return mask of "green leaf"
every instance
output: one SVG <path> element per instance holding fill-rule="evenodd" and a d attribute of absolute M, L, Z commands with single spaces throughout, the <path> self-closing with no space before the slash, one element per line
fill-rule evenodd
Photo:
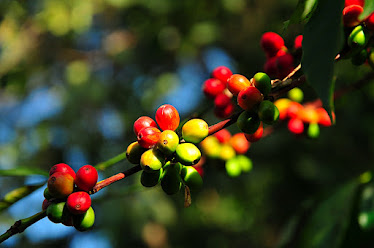
<path fill-rule="evenodd" d="M 298 24 L 305 23 L 308 21 L 316 7 L 318 0 L 299 0 L 297 4 L 296 8 L 291 17 L 289 21 L 284 22 L 284 30 L 286 30 L 290 24 Z"/>
<path fill-rule="evenodd" d="M 358 222 L 360 226 L 363 230 L 367 230 L 374 229 L 374 185 L 373 183 L 369 183 L 363 188 L 360 201 L 359 213 L 358 214 Z"/>
<path fill-rule="evenodd" d="M 27 186 L 23 186 L 14 190 L 13 190 L 5 195 L 3 199 L 0 200 L 0 212 L 6 209 L 21 199 L 27 196 L 44 185 L 44 183 L 42 184 Z"/>
<path fill-rule="evenodd" d="M 15 169 L 4 170 L 0 170 L 0 176 L 25 176 L 36 175 L 49 176 L 48 172 L 45 171 L 40 169 L 35 168 L 23 167 L 19 167 Z"/>
<path fill-rule="evenodd" d="M 360 20 L 364 19 L 371 14 L 374 10 L 374 1 L 370 0 L 366 0 L 365 2 L 364 9 L 363 13 L 360 16 Z"/>
<path fill-rule="evenodd" d="M 352 182 L 345 184 L 318 205 L 314 212 L 310 216 L 306 222 L 305 226 L 301 233 L 300 240 L 298 247 L 309 248 L 324 248 L 322 247 L 331 248 L 340 247 L 348 229 L 355 202 L 355 198 L 359 188 L 360 184 L 358 180 L 353 180 Z"/>
<path fill-rule="evenodd" d="M 303 47 L 302 68 L 310 85 L 314 88 L 316 92 L 321 99 L 325 108 L 331 117 L 331 111 L 333 111 L 334 71 L 334 66 L 335 58 L 341 49 L 344 43 L 343 36 L 342 13 L 344 5 L 344 0 L 325 0 L 319 2 L 309 21 L 305 26 L 303 37 Z"/>

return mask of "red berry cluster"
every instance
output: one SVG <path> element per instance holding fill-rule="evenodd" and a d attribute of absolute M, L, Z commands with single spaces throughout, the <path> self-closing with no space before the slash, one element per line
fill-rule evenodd
<path fill-rule="evenodd" d="M 68 226 L 73 226 L 78 230 L 83 231 L 91 228 L 94 223 L 95 216 L 91 204 L 91 199 L 88 193 L 95 185 L 98 178 L 98 174 L 95 168 L 89 164 L 82 167 L 75 173 L 71 167 L 64 163 L 60 163 L 55 165 L 50 169 L 49 174 L 48 185 L 44 192 L 45 199 L 42 205 L 42 209 L 47 211 L 47 215 L 50 220 L 55 223 L 61 223 Z"/>
<path fill-rule="evenodd" d="M 267 60 L 264 66 L 264 72 L 268 74 L 272 78 L 276 78 L 281 79 L 285 78 L 288 74 L 292 72 L 294 68 L 294 55 L 296 56 L 296 59 L 299 59 L 301 54 L 302 42 L 303 37 L 304 36 L 300 35 L 295 38 L 293 50 L 294 54 L 293 56 L 286 46 L 282 37 L 276 33 L 272 32 L 267 32 L 262 35 L 260 43 L 261 47 L 266 54 Z"/>
<path fill-rule="evenodd" d="M 179 113 L 172 105 L 166 104 L 161 106 L 157 109 L 155 117 L 156 121 L 147 116 L 143 116 L 137 119 L 134 123 L 134 132 L 137 137 L 137 141 L 128 146 L 126 154 L 129 162 L 135 164 L 140 164 L 143 170 L 141 177 L 141 182 L 144 187 L 152 187 L 157 185 L 161 181 L 162 189 L 168 194 L 175 194 L 181 189 L 182 185 L 186 185 L 192 190 L 198 189 L 202 183 L 201 175 L 191 166 L 198 163 L 201 157 L 201 153 L 195 144 L 201 142 L 204 138 L 208 136 L 209 128 L 207 123 L 201 119 L 193 119 L 186 122 L 182 127 L 182 134 L 181 138 L 175 131 L 178 128 L 180 121 Z"/>

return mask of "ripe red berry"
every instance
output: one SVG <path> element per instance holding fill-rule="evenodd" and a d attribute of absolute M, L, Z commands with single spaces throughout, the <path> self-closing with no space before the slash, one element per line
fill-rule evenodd
<path fill-rule="evenodd" d="M 288 123 L 288 127 L 289 131 L 295 134 L 299 134 L 303 133 L 304 129 L 304 124 L 301 120 L 297 118 L 292 118 L 294 119 L 290 119 Z"/>
<path fill-rule="evenodd" d="M 233 114 L 235 107 L 235 106 L 231 101 L 227 106 L 223 108 L 219 108 L 215 107 L 214 110 L 215 116 L 219 118 L 224 119 L 229 117 Z"/>
<path fill-rule="evenodd" d="M 277 77 L 277 57 L 272 57 L 267 60 L 264 65 L 264 71 L 269 77 L 273 78 Z"/>
<path fill-rule="evenodd" d="M 226 129 L 223 129 L 219 131 L 214 134 L 214 135 L 218 140 L 221 143 L 225 143 L 229 142 L 231 137 L 231 133 Z"/>
<path fill-rule="evenodd" d="M 137 136 L 140 131 L 141 130 L 146 127 L 156 127 L 157 129 L 157 125 L 155 121 L 151 118 L 147 116 L 141 116 L 143 117 L 139 117 L 134 123 L 134 125 L 133 129 L 136 136 Z"/>
<path fill-rule="evenodd" d="M 330 117 L 325 109 L 321 107 L 322 108 L 318 108 L 317 107 L 316 112 L 318 116 L 318 124 L 320 124 L 320 125 L 328 127 L 332 125 L 332 123 Z"/>
<path fill-rule="evenodd" d="M 171 130 L 173 131 L 177 129 L 179 125 L 180 121 L 180 117 L 178 112 L 175 107 L 169 104 L 166 104 L 159 107 L 156 112 L 156 121 L 159 126 L 162 130 Z"/>
<path fill-rule="evenodd" d="M 250 86 L 246 88 L 240 91 L 240 92 L 237 99 L 238 103 L 238 104 L 241 108 L 245 110 L 250 111 L 263 100 L 263 96 L 259 90 L 255 87 L 254 86 Z"/>
<path fill-rule="evenodd" d="M 365 22 L 366 26 L 370 31 L 374 32 L 374 12 L 372 13 L 366 18 Z"/>
<path fill-rule="evenodd" d="M 69 195 L 66 202 L 68 210 L 73 214 L 82 214 L 86 212 L 89 208 L 91 205 L 91 199 L 89 194 L 83 191 L 78 191 L 80 192 L 75 192 Z"/>
<path fill-rule="evenodd" d="M 154 127 L 147 127 L 145 128 L 144 128 L 139 132 L 137 137 L 139 145 L 144 148 L 151 148 L 154 146 L 155 146 L 159 139 L 161 132 L 158 128 Z"/>
<path fill-rule="evenodd" d="M 224 66 L 220 66 L 216 68 L 212 71 L 212 76 L 217 79 L 225 83 L 225 86 L 229 77 L 233 74 L 230 69 Z"/>
<path fill-rule="evenodd" d="M 267 32 L 262 35 L 260 43 L 262 48 L 269 57 L 271 57 L 275 56 L 280 49 L 284 46 L 284 42 L 283 38 L 279 35 L 273 32 Z"/>
<path fill-rule="evenodd" d="M 203 91 L 206 96 L 210 98 L 214 98 L 223 91 L 226 87 L 226 83 L 214 78 L 210 78 L 205 81 L 203 85 Z"/>
<path fill-rule="evenodd" d="M 360 22 L 359 17 L 363 11 L 363 7 L 362 7 L 358 5 L 352 5 L 348 6 L 343 9 L 343 22 L 344 26 L 348 27 L 352 27 L 358 25 Z"/>
<path fill-rule="evenodd" d="M 302 49 L 302 45 L 303 35 L 299 35 L 295 38 L 294 43 L 294 48 L 295 50 Z"/>
<path fill-rule="evenodd" d="M 263 124 L 261 121 L 259 128 L 252 134 L 245 134 L 246 139 L 250 142 L 255 142 L 259 141 L 262 137 L 263 133 Z"/>
<path fill-rule="evenodd" d="M 277 67 L 277 69 L 278 77 L 282 79 L 283 78 L 287 76 L 294 68 L 293 64 L 294 60 L 292 55 L 288 53 L 287 54 L 277 57 L 276 63 Z"/>
<path fill-rule="evenodd" d="M 56 172 L 49 177 L 48 182 L 48 190 L 51 195 L 56 198 L 62 198 L 66 197 L 73 192 L 74 188 L 74 179 L 69 173 L 57 172 Z"/>
<path fill-rule="evenodd" d="M 358 5 L 362 7 L 364 7 L 365 3 L 365 0 L 345 0 L 345 7 L 352 5 Z"/>
<path fill-rule="evenodd" d="M 76 176 L 75 183 L 79 189 L 87 192 L 91 190 L 95 185 L 98 179 L 98 175 L 97 171 L 93 166 L 89 165 L 86 165 L 82 167 L 77 171 Z"/>
<path fill-rule="evenodd" d="M 234 74 L 228 79 L 228 83 L 227 87 L 232 94 L 236 96 L 237 96 L 242 89 L 246 88 L 251 85 L 250 81 L 244 76 L 239 74 Z"/>
<path fill-rule="evenodd" d="M 50 204 L 51 206 L 51 202 L 49 200 L 45 199 L 44 198 L 42 205 L 42 210 L 46 210 L 47 209 Z"/>
<path fill-rule="evenodd" d="M 74 170 L 68 165 L 64 163 L 60 163 L 55 165 L 50 169 L 49 174 L 50 176 L 55 173 L 57 172 L 61 172 L 70 174 L 74 179 L 76 175 L 75 174 Z"/>
<path fill-rule="evenodd" d="M 217 95 L 214 101 L 215 107 L 220 108 L 224 108 L 228 105 L 229 105 L 231 101 L 231 97 L 224 93 L 220 93 L 222 94 Z"/>
<path fill-rule="evenodd" d="M 293 118 L 298 118 L 300 114 L 304 107 L 304 106 L 297 102 L 290 102 L 287 109 L 287 116 L 292 119 Z"/>
<path fill-rule="evenodd" d="M 250 143 L 245 137 L 244 133 L 236 133 L 235 136 L 234 134 L 230 140 L 230 143 L 232 147 L 233 147 L 237 154 L 245 154 L 248 150 L 250 147 Z"/>

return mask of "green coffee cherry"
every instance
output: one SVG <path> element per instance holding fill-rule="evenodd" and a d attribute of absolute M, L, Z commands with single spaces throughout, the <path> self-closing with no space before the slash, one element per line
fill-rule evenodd
<path fill-rule="evenodd" d="M 191 119 L 184 124 L 182 128 L 182 135 L 183 139 L 187 142 L 190 142 L 196 144 L 200 142 L 206 138 L 208 136 L 209 132 L 209 127 L 207 123 L 204 120 L 200 119 Z"/>
<path fill-rule="evenodd" d="M 265 100 L 263 101 L 262 101 L 259 107 L 258 114 L 259 117 L 261 121 L 262 121 L 266 124 L 268 124 L 270 125 L 275 123 L 279 118 L 279 110 L 271 101 Z"/>
<path fill-rule="evenodd" d="M 86 212 L 86 213 L 79 215 L 75 215 L 73 218 L 73 224 L 76 229 L 80 231 L 85 231 L 89 229 L 93 226 L 95 219 L 95 215 L 94 211 L 92 207 L 90 207 Z"/>
<path fill-rule="evenodd" d="M 272 87 L 271 84 L 271 80 L 269 76 L 265 73 L 261 72 L 254 74 L 253 81 L 254 85 L 262 94 L 266 96 L 267 95 L 270 93 Z"/>
<path fill-rule="evenodd" d="M 353 29 L 348 38 L 348 44 L 351 48 L 356 49 L 361 49 L 365 47 L 367 43 L 368 40 L 364 31 L 364 28 L 360 25 L 359 25 Z"/>
<path fill-rule="evenodd" d="M 196 191 L 200 189 L 202 187 L 203 181 L 200 175 L 194 167 L 190 166 L 183 166 L 182 170 L 181 171 L 181 177 L 185 184 L 189 187 L 191 191 Z"/>
<path fill-rule="evenodd" d="M 296 87 L 296 88 L 291 89 L 288 93 L 288 98 L 293 101 L 298 102 L 299 102 L 299 103 L 303 101 L 304 94 L 302 90 L 301 89 Z"/>
<path fill-rule="evenodd" d="M 165 159 L 163 155 L 156 149 L 150 149 L 148 150 L 142 154 L 140 161 L 140 164 L 143 170 L 149 172 L 156 172 L 162 168 L 162 167 L 165 163 Z"/>
<path fill-rule="evenodd" d="M 233 146 L 229 144 L 225 144 L 221 146 L 220 153 L 220 157 L 221 159 L 226 161 L 227 160 L 231 159 L 231 158 L 235 157 L 236 153 L 233 147 L 231 147 Z"/>
<path fill-rule="evenodd" d="M 164 172 L 161 181 L 161 186 L 163 190 L 166 194 L 170 195 L 178 193 L 181 188 L 182 182 L 181 184 L 180 169 L 180 165 L 179 163 L 175 164 L 171 163 L 171 164 L 167 166 L 164 170 Z"/>
<path fill-rule="evenodd" d="M 43 194 L 45 198 L 45 199 L 49 200 L 53 198 L 53 197 L 49 192 L 48 187 L 46 187 L 43 193 Z"/>
<path fill-rule="evenodd" d="M 146 171 L 142 171 L 141 178 L 141 184 L 145 187 L 152 187 L 157 185 L 161 179 L 163 169 L 161 167 L 161 169 L 153 173 L 150 173 Z"/>
<path fill-rule="evenodd" d="M 225 166 L 227 174 L 231 177 L 236 177 L 240 175 L 242 170 L 242 169 L 236 158 L 237 157 L 235 157 L 231 159 L 227 161 L 226 160 Z"/>
<path fill-rule="evenodd" d="M 159 140 L 156 145 L 157 149 L 158 149 L 167 156 L 169 156 L 174 153 L 179 143 L 179 137 L 174 131 L 170 130 L 164 130 L 160 135 Z"/>
<path fill-rule="evenodd" d="M 55 223 L 61 223 L 62 221 L 62 220 L 64 209 L 66 202 L 60 202 L 58 203 L 53 203 L 50 205 L 48 207 L 46 212 L 49 219 L 51 221 Z"/>
<path fill-rule="evenodd" d="M 130 163 L 134 164 L 138 164 L 140 163 L 140 159 L 142 155 L 147 149 L 140 146 L 138 142 L 133 142 L 127 147 L 126 154 L 127 159 Z"/>
<path fill-rule="evenodd" d="M 220 155 L 221 145 L 217 138 L 215 136 L 211 135 L 204 139 L 200 144 L 204 154 L 208 157 L 213 158 L 218 158 Z"/>
<path fill-rule="evenodd" d="M 362 49 L 361 51 L 354 55 L 353 56 L 351 59 L 352 64 L 358 66 L 362 65 L 363 64 L 364 64 L 368 57 L 368 53 L 366 49 Z"/>
<path fill-rule="evenodd" d="M 235 157 L 236 161 L 240 166 L 241 170 L 244 172 L 248 172 L 252 169 L 253 165 L 251 159 L 246 156 L 242 155 L 239 155 Z"/>
<path fill-rule="evenodd" d="M 240 130 L 245 133 L 250 134 L 254 133 L 258 128 L 259 127 L 261 122 L 257 114 L 246 111 L 243 111 L 239 116 L 237 122 L 237 124 Z"/>
<path fill-rule="evenodd" d="M 190 143 L 182 143 L 177 146 L 176 153 L 176 160 L 184 165 L 193 165 L 199 162 L 199 161 L 201 157 L 201 153 L 200 151 L 194 144 Z"/>
<path fill-rule="evenodd" d="M 308 129 L 307 133 L 310 138 L 316 138 L 318 137 L 320 133 L 320 129 L 318 123 L 310 123 Z"/>

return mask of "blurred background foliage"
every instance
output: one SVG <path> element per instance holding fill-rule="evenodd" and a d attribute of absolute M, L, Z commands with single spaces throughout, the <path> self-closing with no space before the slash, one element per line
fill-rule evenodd
<path fill-rule="evenodd" d="M 122 152 L 135 138 L 132 129 L 133 122 L 142 115 L 154 116 L 156 108 L 165 102 L 174 105 L 184 119 L 212 103 L 204 99 L 200 86 L 214 67 L 224 65 L 250 78 L 255 73 L 262 70 L 265 58 L 259 43 L 261 35 L 268 30 L 280 33 L 291 48 L 294 37 L 302 32 L 302 26 L 292 25 L 284 32 L 283 27 L 294 11 L 297 1 L 255 0 L 178 1 L 168 0 L 50 0 L 20 1 L 2 0 L 0 4 L 0 170 L 23 168 L 36 171 L 48 171 L 53 164 L 64 162 L 77 169 L 86 164 L 97 164 Z M 192 207 L 183 209 L 183 193 L 169 197 L 158 188 L 146 189 L 140 185 L 139 174 L 117 183 L 94 196 L 93 205 L 97 218 L 93 231 L 79 233 L 71 228 L 51 223 L 46 218 L 5 242 L 4 247 L 97 247 L 276 247 L 285 243 L 287 247 L 298 247 L 292 238 L 294 231 L 299 233 L 304 221 L 297 222 L 322 199 L 328 198 L 336 188 L 372 168 L 374 145 L 374 120 L 372 109 L 374 101 L 374 85 L 369 85 L 363 89 L 350 93 L 336 102 L 337 125 L 322 129 L 318 140 L 292 136 L 283 124 L 270 136 L 253 145 L 247 153 L 255 165 L 251 172 L 236 178 L 228 177 L 219 161 L 206 163 L 203 190 L 192 196 Z M 43 197 L 41 188 L 0 214 L 0 232 L 4 232 L 18 219 L 28 217 L 40 210 Z M 370 70 L 364 67 L 356 67 L 344 61 L 337 64 L 337 88 L 353 83 Z M 19 177 L 1 176 L 0 196 L 22 186 L 43 184 L 47 178 L 35 175 Z M 125 161 L 100 172 L 99 180 L 129 168 L 130 164 Z M 331 217 L 347 219 L 348 214 L 340 214 L 339 209 L 334 212 L 318 211 L 317 218 L 323 223 Z M 218 122 L 211 111 L 203 117 L 210 125 Z M 350 204 L 337 196 L 332 199 L 341 206 Z M 315 95 L 306 84 L 304 88 L 311 101 Z M 230 127 L 230 131 L 238 132 L 237 126 Z M 348 187 L 347 194 L 351 195 L 352 187 Z M 308 240 L 308 230 L 303 237 Z"/>

